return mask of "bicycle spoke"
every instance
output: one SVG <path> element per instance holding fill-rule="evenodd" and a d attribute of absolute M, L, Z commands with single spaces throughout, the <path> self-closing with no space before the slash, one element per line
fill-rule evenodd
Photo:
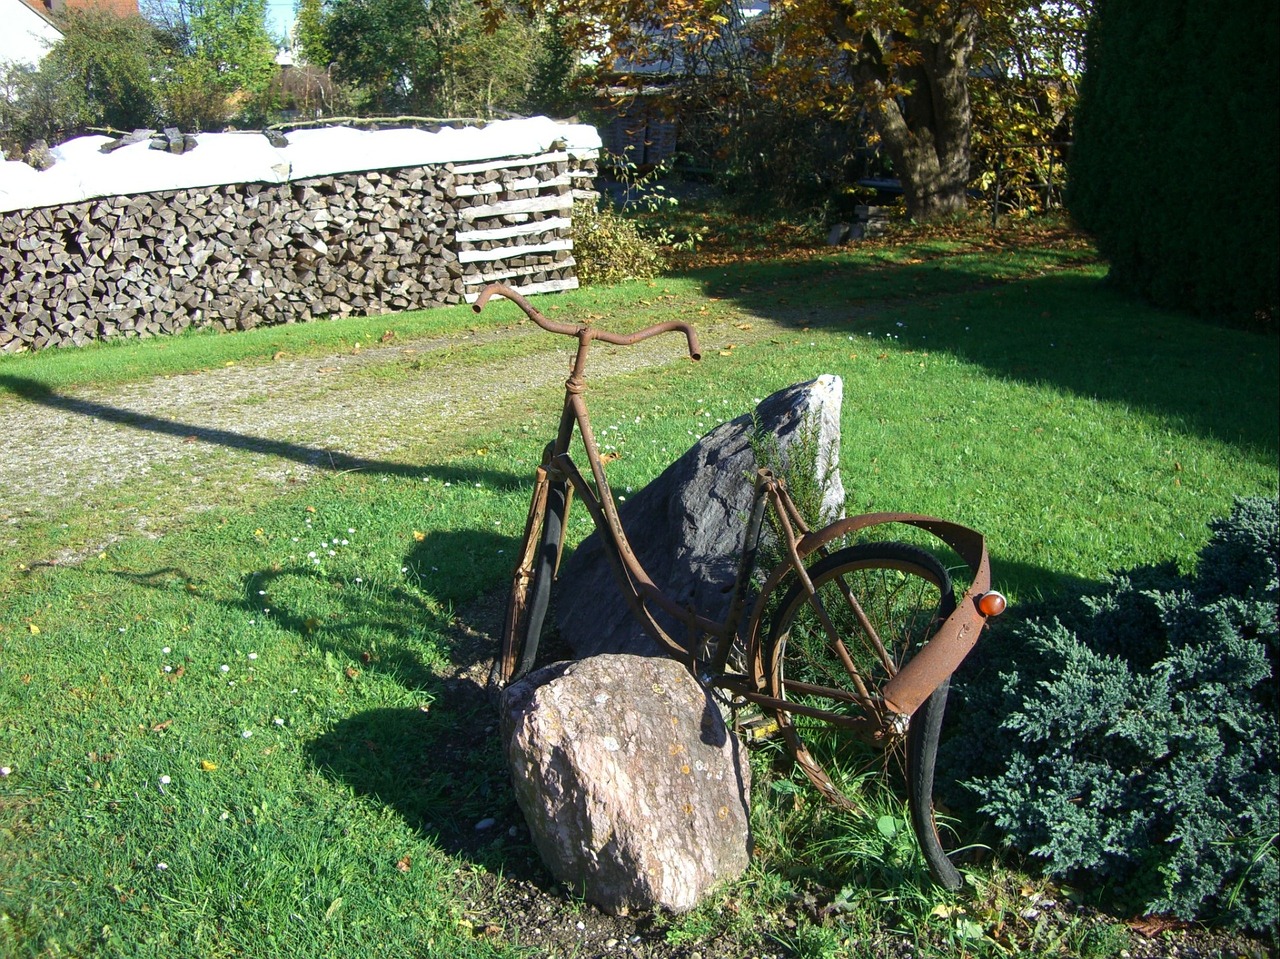
<path fill-rule="evenodd" d="M 862 634 L 870 644 L 873 652 L 877 655 L 889 676 L 896 675 L 897 669 L 874 626 L 864 610 L 858 599 L 848 585 L 845 576 L 835 576 L 835 581 L 862 630 Z"/>
<path fill-rule="evenodd" d="M 857 716 L 871 728 L 886 731 L 890 743 L 906 731 L 897 725 L 884 726 L 882 689 L 929 636 L 952 602 L 948 575 L 927 552 L 900 543 L 850 547 L 817 560 L 804 581 L 794 584 L 779 605 L 766 652 L 768 694 L 793 705 L 773 709 L 793 753 L 805 755 L 802 765 L 824 792 L 838 791 L 839 770 L 851 765 L 863 769 L 874 760 L 860 753 L 847 736 L 833 735 L 832 724 L 842 726 Z"/>
<path fill-rule="evenodd" d="M 840 637 L 840 632 L 832 621 L 819 592 L 815 590 L 808 598 L 808 602 L 816 613 L 824 634 L 827 647 L 836 657 L 845 670 L 846 678 L 853 683 L 858 696 L 865 708 L 871 708 L 871 696 L 864 683 L 861 674 Z"/>

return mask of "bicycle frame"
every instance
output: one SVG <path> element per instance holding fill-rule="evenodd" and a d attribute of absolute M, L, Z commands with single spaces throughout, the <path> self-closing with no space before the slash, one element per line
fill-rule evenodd
<path fill-rule="evenodd" d="M 668 321 L 628 335 L 550 321 L 513 290 L 497 284 L 486 287 L 473 307 L 478 312 L 494 293 L 510 299 L 541 328 L 579 340 L 555 440 L 546 447 L 536 476 L 523 554 L 516 575 L 532 576 L 533 546 L 529 533 L 540 526 L 551 483 L 563 482 L 583 502 L 604 542 L 607 555 L 624 600 L 648 633 L 703 682 L 767 709 L 780 709 L 813 716 L 876 742 L 903 736 L 912 715 L 950 676 L 972 648 L 992 610 L 983 601 L 991 592 L 990 566 L 984 537 L 975 530 L 938 518 L 908 513 L 874 513 L 843 519 L 816 531 L 809 530 L 780 478 L 765 468 L 757 472 L 745 543 L 726 620 L 718 622 L 672 601 L 644 570 L 629 543 L 610 488 L 583 397 L 585 364 L 592 340 L 626 346 L 665 332 L 684 332 L 692 359 L 701 358 L 696 336 L 689 324 Z M 822 695 L 862 706 L 861 716 L 853 717 L 767 696 L 762 663 L 762 625 L 769 597 L 792 575 L 812 599 L 816 594 L 806 572 L 804 560 L 845 537 L 873 527 L 895 523 L 908 525 L 932 534 L 953 549 L 967 565 L 973 578 L 963 597 L 927 643 L 883 686 L 880 696 L 822 687 Z M 753 570 L 766 511 L 772 510 L 786 556 L 760 586 L 743 635 L 750 675 L 724 673 L 749 600 Z M 659 608 L 688 631 L 684 643 L 670 636 L 654 618 L 650 607 Z M 595 489 L 577 466 L 569 452 L 575 429 L 581 438 Z M 705 637 L 711 639 L 712 656 L 704 663 L 697 659 Z"/>

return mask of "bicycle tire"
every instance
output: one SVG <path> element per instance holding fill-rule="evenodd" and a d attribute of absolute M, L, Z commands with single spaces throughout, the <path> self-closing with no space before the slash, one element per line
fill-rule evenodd
<path fill-rule="evenodd" d="M 814 604 L 800 582 L 794 582 L 774 609 L 764 660 L 767 693 L 775 698 L 851 717 L 875 708 L 880 689 L 911 657 L 955 608 L 954 588 L 946 568 L 928 551 L 906 543 L 886 542 L 849 546 L 821 559 L 807 570 L 818 600 Z M 936 881 L 947 889 L 958 889 L 963 880 L 943 850 L 933 818 L 932 792 L 933 772 L 946 697 L 945 683 L 916 712 L 906 730 L 906 771 L 912 821 L 923 855 Z M 843 808 L 860 809 L 851 795 L 859 778 L 843 767 L 851 760 L 850 736 L 825 720 L 778 708 L 774 714 L 791 754 L 820 792 Z M 877 648 L 847 596 L 854 596 L 884 649 Z M 838 636 L 833 643 L 818 607 Z M 855 670 L 852 674 L 840 654 L 841 647 Z"/>
<path fill-rule="evenodd" d="M 519 565 L 514 572 L 505 615 L 502 647 L 490 680 L 501 690 L 525 676 L 534 666 L 561 551 L 568 497 L 567 482 L 549 483 L 546 503 L 539 522 L 532 524 L 526 535 L 526 544 L 532 540 L 538 543 L 533 559 L 531 576 L 523 576 Z M 520 556 L 524 556 L 528 550 L 521 548 Z"/>

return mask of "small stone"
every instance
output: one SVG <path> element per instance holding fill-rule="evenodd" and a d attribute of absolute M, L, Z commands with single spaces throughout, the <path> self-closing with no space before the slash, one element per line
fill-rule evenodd
<path fill-rule="evenodd" d="M 496 824 L 496 819 L 492 817 L 488 817 L 478 821 L 474 827 L 476 831 L 486 831 L 492 829 Z"/>

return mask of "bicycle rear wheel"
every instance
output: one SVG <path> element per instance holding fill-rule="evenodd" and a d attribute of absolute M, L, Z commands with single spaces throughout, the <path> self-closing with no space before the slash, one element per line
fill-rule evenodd
<path fill-rule="evenodd" d="M 776 607 L 766 646 L 764 664 L 768 694 L 797 706 L 774 711 L 780 730 L 798 764 L 826 797 L 845 808 L 859 808 L 850 795 L 856 790 L 859 777 L 871 764 L 850 733 L 839 728 L 839 720 L 878 713 L 882 699 L 880 690 L 930 637 L 956 606 L 950 574 L 930 552 L 904 543 L 872 543 L 848 547 L 823 558 L 807 570 L 816 594 L 811 598 L 800 583 L 794 583 Z M 913 823 L 925 858 L 936 879 L 947 888 L 958 888 L 962 880 L 944 853 L 933 821 L 932 802 L 933 768 L 946 696 L 945 684 L 915 713 L 907 731 L 906 769 Z M 827 714 L 829 718 L 807 714 L 805 708 Z"/>
<path fill-rule="evenodd" d="M 490 677 L 490 684 L 502 689 L 526 675 L 533 667 L 549 604 L 552 583 L 556 574 L 562 548 L 565 517 L 568 505 L 568 483 L 547 482 L 545 502 L 540 505 L 537 491 L 534 497 L 505 614 L 501 649 Z"/>

